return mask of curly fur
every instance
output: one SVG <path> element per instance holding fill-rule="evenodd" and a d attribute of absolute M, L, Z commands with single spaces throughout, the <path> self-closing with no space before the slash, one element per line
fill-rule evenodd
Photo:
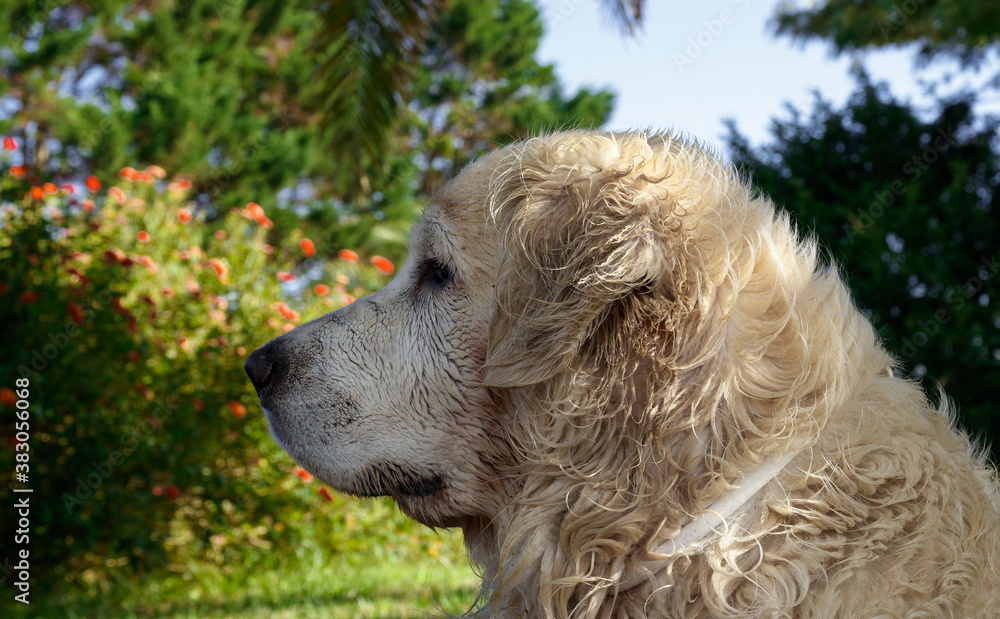
<path fill-rule="evenodd" d="M 994 470 L 955 425 L 945 398 L 936 410 L 916 385 L 892 372 L 895 365 L 835 269 L 819 264 L 815 242 L 801 240 L 785 215 L 752 191 L 710 151 L 668 134 L 568 132 L 527 140 L 475 163 L 434 200 L 427 216 L 454 254 L 476 328 L 461 331 L 475 362 L 465 378 L 430 378 L 430 385 L 448 382 L 481 406 L 463 408 L 459 419 L 480 429 L 472 450 L 501 484 L 474 488 L 485 505 L 500 506 L 463 521 L 470 550 L 484 572 L 477 613 L 486 617 L 988 617 L 1000 604 L 1000 491 Z M 791 450 L 802 451 L 709 540 L 670 557 L 655 552 L 697 514 L 741 484 L 745 474 Z M 400 502 L 406 511 L 436 525 L 423 507 Z M 445 480 L 452 502 L 460 483 Z"/>

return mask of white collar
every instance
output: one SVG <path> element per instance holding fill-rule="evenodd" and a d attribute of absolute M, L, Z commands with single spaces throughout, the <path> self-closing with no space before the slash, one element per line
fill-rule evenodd
<path fill-rule="evenodd" d="M 713 532 L 719 532 L 718 527 L 728 528 L 727 521 L 734 513 L 749 502 L 755 494 L 782 471 L 801 450 L 783 453 L 777 457 L 762 464 L 745 476 L 741 485 L 705 509 L 692 521 L 683 527 L 676 536 L 654 549 L 652 554 L 667 555 L 663 558 L 645 562 L 646 566 L 652 570 L 677 555 L 687 552 L 704 540 Z M 619 585 L 619 590 L 624 590 L 641 583 L 642 577 L 638 574 L 634 574 Z"/>

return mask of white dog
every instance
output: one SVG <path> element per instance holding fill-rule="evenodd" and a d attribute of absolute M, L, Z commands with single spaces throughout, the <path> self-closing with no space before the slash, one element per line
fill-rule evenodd
<path fill-rule="evenodd" d="M 471 555 L 484 571 L 479 614 L 509 617 L 985 617 L 1000 614 L 1000 490 L 993 470 L 950 421 L 946 406 L 934 410 L 916 385 L 893 375 L 893 362 L 834 269 L 818 265 L 814 244 L 798 238 L 786 217 L 740 182 L 734 171 L 697 146 L 665 134 L 569 132 L 536 138 L 501 149 L 472 164 L 433 198 L 413 231 L 409 260 L 385 289 L 282 336 L 252 354 L 246 365 L 277 441 L 310 472 L 345 493 L 392 496 L 406 514 L 431 527 L 462 527 Z"/>

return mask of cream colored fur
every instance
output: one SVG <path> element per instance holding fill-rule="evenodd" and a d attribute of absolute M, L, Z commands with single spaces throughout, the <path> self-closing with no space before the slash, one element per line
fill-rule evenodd
<path fill-rule="evenodd" d="M 393 495 L 406 513 L 431 526 L 460 526 L 484 580 L 477 613 L 492 617 L 989 617 L 1000 613 L 1000 496 L 994 471 L 954 424 L 946 402 L 935 409 L 915 384 L 892 374 L 893 363 L 835 269 L 819 264 L 815 244 L 796 235 L 786 215 L 740 182 L 734 171 L 697 145 L 666 134 L 568 132 L 540 137 L 502 149 L 473 164 L 434 198 L 414 232 L 410 258 L 397 278 L 383 291 L 275 340 L 294 367 L 285 382 L 260 396 L 278 441 L 316 475 L 347 492 Z M 672 558 L 652 553 L 761 464 L 792 450 L 802 451 L 717 533 Z M 454 278 L 443 287 L 428 284 L 428 265 L 445 265 Z M 442 485 L 430 496 L 413 496 L 414 480 L 434 478 Z"/>

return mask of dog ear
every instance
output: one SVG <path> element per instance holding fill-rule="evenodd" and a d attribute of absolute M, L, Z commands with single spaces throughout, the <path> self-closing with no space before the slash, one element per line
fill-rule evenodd
<path fill-rule="evenodd" d="M 550 144 L 529 142 L 506 163 L 510 167 L 495 178 L 490 190 L 491 212 L 499 230 L 501 262 L 495 285 L 494 304 L 484 379 L 487 385 L 511 387 L 537 384 L 566 368 L 621 301 L 636 293 L 667 299 L 675 298 L 674 265 L 669 245 L 677 221 L 671 197 L 658 190 L 656 175 L 665 175 L 648 148 L 637 154 L 623 155 L 611 139 L 598 137 L 574 140 L 572 149 Z"/>

